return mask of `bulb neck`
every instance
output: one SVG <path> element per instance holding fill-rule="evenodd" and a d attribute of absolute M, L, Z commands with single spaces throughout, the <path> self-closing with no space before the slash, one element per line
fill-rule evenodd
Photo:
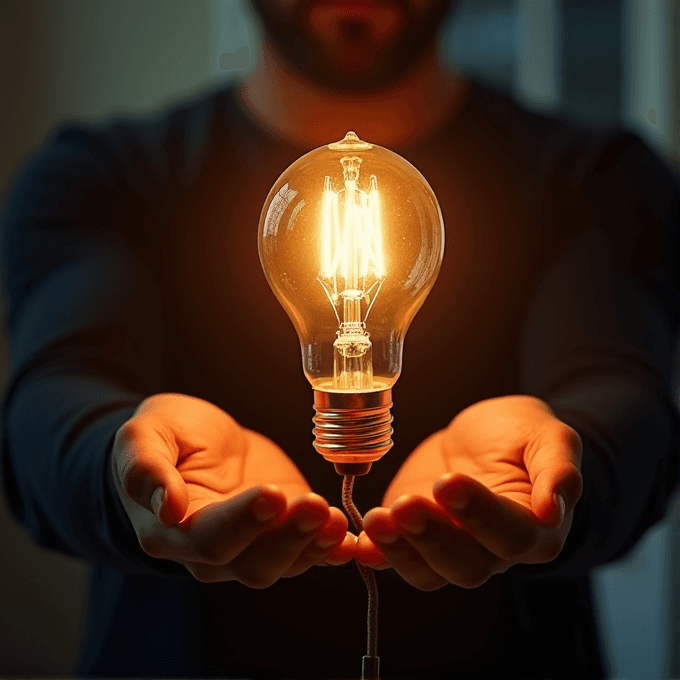
<path fill-rule="evenodd" d="M 315 436 L 314 447 L 327 460 L 333 463 L 337 472 L 342 475 L 363 475 L 368 473 L 373 462 L 379 460 L 393 445 L 391 437 L 393 432 L 391 411 L 392 403 L 391 388 L 378 391 L 352 393 L 348 392 L 326 392 L 314 389 L 314 406 L 316 413 L 313 419 L 315 425 L 313 432 Z"/>

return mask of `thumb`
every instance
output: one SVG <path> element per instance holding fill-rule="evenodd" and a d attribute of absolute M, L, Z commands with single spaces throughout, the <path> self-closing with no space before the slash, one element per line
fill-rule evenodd
<path fill-rule="evenodd" d="M 119 493 L 123 493 L 136 504 L 154 513 L 162 524 L 172 525 L 181 521 L 186 513 L 189 497 L 187 486 L 176 467 L 178 453 L 147 419 L 132 418 L 119 429 L 116 435 L 112 452 L 112 462 Z"/>
<path fill-rule="evenodd" d="M 579 436 L 572 428 L 556 420 L 557 425 L 552 427 L 543 434 L 529 458 L 528 469 L 532 484 L 532 510 L 542 522 L 554 527 L 561 525 L 565 515 L 573 510 L 582 493 L 583 483 L 580 471 L 582 444 Z"/>

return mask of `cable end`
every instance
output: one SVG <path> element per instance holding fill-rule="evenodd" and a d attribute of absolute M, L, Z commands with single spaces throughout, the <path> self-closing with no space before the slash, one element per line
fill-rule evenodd
<path fill-rule="evenodd" d="M 380 660 L 378 656 L 363 656 L 362 663 L 362 680 L 379 680 L 379 668 Z"/>

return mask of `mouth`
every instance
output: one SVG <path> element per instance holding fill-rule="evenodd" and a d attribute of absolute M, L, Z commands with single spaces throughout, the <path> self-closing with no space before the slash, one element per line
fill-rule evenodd
<path fill-rule="evenodd" d="M 381 0 L 312 0 L 307 7 L 307 23 L 312 31 L 332 40 L 340 40 L 353 43 L 362 42 L 370 38 L 380 41 L 390 39 L 402 29 L 406 20 L 406 14 L 400 2 Z"/>
<path fill-rule="evenodd" d="M 327 10 L 358 18 L 371 18 L 378 12 L 397 7 L 398 3 L 387 0 L 311 0 L 310 5 L 319 7 Z"/>

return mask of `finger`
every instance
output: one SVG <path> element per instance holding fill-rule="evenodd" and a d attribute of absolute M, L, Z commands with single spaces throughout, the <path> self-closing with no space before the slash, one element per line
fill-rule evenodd
<path fill-rule="evenodd" d="M 532 484 L 532 510 L 541 521 L 550 526 L 559 526 L 568 512 L 572 511 L 581 496 L 583 483 L 580 471 L 582 452 L 582 443 L 579 434 L 567 425 L 555 419 L 543 429 L 538 437 L 527 449 L 525 456 L 525 462 Z"/>
<path fill-rule="evenodd" d="M 358 547 L 359 553 L 355 558 L 357 562 L 376 571 L 381 571 L 392 568 L 392 566 L 387 559 L 364 533 L 363 538 L 358 539 L 358 544 L 361 543 L 365 544 L 364 547 Z"/>
<path fill-rule="evenodd" d="M 377 570 L 382 570 L 390 566 L 379 546 L 383 543 L 394 543 L 399 537 L 399 530 L 392 521 L 388 508 L 374 508 L 363 517 L 363 530 L 359 536 L 355 548 L 355 559 L 362 564 Z"/>
<path fill-rule="evenodd" d="M 503 560 L 513 560 L 531 552 L 542 538 L 542 528 L 537 519 L 530 510 L 508 498 L 498 495 L 474 479 L 460 474 L 447 474 L 434 484 L 434 496 L 436 501 L 451 517 L 456 524 L 463 529 L 487 550 Z"/>
<path fill-rule="evenodd" d="M 133 501 L 142 507 L 154 513 L 162 523 L 169 525 L 176 524 L 182 520 L 187 509 L 189 497 L 187 486 L 175 466 L 177 461 L 177 451 L 148 424 L 140 419 L 133 418 L 129 420 L 117 431 L 112 452 L 112 464 L 117 486 Z"/>
<path fill-rule="evenodd" d="M 285 511 L 286 503 L 284 494 L 273 485 L 251 488 L 228 501 L 207 506 L 180 524 L 170 527 L 163 526 L 147 511 L 142 510 L 146 515 L 137 523 L 136 530 L 141 547 L 148 554 L 153 557 L 171 560 L 187 565 L 191 563 L 210 565 L 221 564 L 225 556 L 234 555 L 275 521 Z M 229 543 L 229 554 L 224 545 L 225 534 L 229 534 L 231 523 L 235 528 L 230 534 L 239 538 Z"/>
<path fill-rule="evenodd" d="M 401 496 L 391 507 L 390 511 L 395 522 L 408 542 L 432 571 L 445 581 L 466 588 L 475 588 L 485 582 L 491 575 L 503 570 L 503 560 L 490 552 L 465 531 L 454 524 L 436 504 L 424 498 L 416 496 Z M 386 557 L 392 561 L 390 555 L 386 552 Z"/>
<path fill-rule="evenodd" d="M 363 531 L 358 538 L 354 550 L 354 558 L 358 562 L 364 565 L 372 568 L 376 570 L 384 570 L 391 566 L 375 542 Z"/>
<path fill-rule="evenodd" d="M 434 571 L 417 549 L 403 535 L 389 510 L 380 508 L 371 510 L 364 519 L 364 532 L 377 547 L 384 556 L 384 561 L 376 565 L 370 564 L 366 565 L 378 569 L 385 568 L 389 564 L 408 583 L 421 590 L 428 591 L 439 589 L 448 582 L 443 577 Z M 366 560 L 366 554 L 362 552 L 362 558 Z"/>
<path fill-rule="evenodd" d="M 328 521 L 330 514 L 327 502 L 316 494 L 310 493 L 297 498 L 291 505 L 288 511 L 279 524 L 259 537 L 230 562 L 229 569 L 242 584 L 253 588 L 263 588 L 272 585 L 292 566 L 313 539 L 316 531 Z"/>
<path fill-rule="evenodd" d="M 342 542 L 332 547 L 326 556 L 323 563 L 330 566 L 339 566 L 348 562 L 355 558 L 355 549 L 357 542 L 357 537 L 350 532 L 346 532 L 345 537 Z"/>
<path fill-rule="evenodd" d="M 190 516 L 182 525 L 185 532 L 190 536 L 191 552 L 182 556 L 183 559 L 215 565 L 227 564 L 240 554 L 255 540 L 285 514 L 287 504 L 284 494 L 274 485 L 264 485 L 251 488 L 230 499 L 209 505 Z"/>
<path fill-rule="evenodd" d="M 332 548 L 342 544 L 347 535 L 347 517 L 337 508 L 331 507 L 328 521 L 315 533 L 313 539 L 289 568 L 281 575 L 287 578 L 299 575 L 316 564 L 324 563 L 325 559 L 330 552 Z M 346 562 L 352 558 L 348 556 Z"/>

